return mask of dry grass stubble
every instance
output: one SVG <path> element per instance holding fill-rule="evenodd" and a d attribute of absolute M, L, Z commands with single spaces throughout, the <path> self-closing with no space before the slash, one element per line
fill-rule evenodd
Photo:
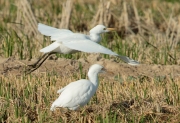
<path fill-rule="evenodd" d="M 70 111 L 62 109 L 58 109 L 54 112 L 50 112 L 49 108 L 51 104 L 58 96 L 56 93 L 56 91 L 69 83 L 78 79 L 77 77 L 63 77 L 56 75 L 53 73 L 47 73 L 39 76 L 34 75 L 24 76 L 18 77 L 9 75 L 9 77 L 1 76 L 1 102 L 1 115 L 2 121 L 11 122 L 13 121 L 18 122 L 22 121 L 49 122 L 64 121 L 71 122 L 69 121 L 80 122 L 92 122 L 96 121 L 98 122 L 103 121 L 112 120 L 124 122 L 138 122 L 145 121 L 160 122 L 165 121 L 174 122 L 178 121 L 180 116 L 179 111 L 179 99 L 180 95 L 179 88 L 179 81 L 170 81 L 166 82 L 150 81 L 151 82 L 144 80 L 143 82 L 139 81 L 128 81 L 121 83 L 120 82 L 106 79 L 100 75 L 100 84 L 95 96 L 91 100 L 89 104 L 78 111 Z"/>

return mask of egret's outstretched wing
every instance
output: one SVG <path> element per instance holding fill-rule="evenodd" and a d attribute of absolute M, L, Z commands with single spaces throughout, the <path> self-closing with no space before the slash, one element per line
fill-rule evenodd
<path fill-rule="evenodd" d="M 102 53 L 112 55 L 119 55 L 106 48 L 90 40 L 85 39 L 87 40 L 85 40 L 79 40 L 67 41 L 63 41 L 62 44 L 69 48 L 76 50 L 85 52 L 90 53 Z"/>
<path fill-rule="evenodd" d="M 67 29 L 59 29 L 49 26 L 39 23 L 38 26 L 38 30 L 39 30 L 41 34 L 48 36 L 51 36 L 51 40 L 55 40 L 59 38 L 57 37 L 61 37 L 63 35 L 68 35 L 72 33 L 73 33 L 73 32 Z"/>
<path fill-rule="evenodd" d="M 111 55 L 117 56 L 118 57 L 125 62 L 132 65 L 136 65 L 140 63 L 136 61 L 131 59 L 128 57 L 119 55 L 116 53 L 111 51 L 110 49 L 106 48 L 103 46 L 90 40 L 86 39 L 87 40 L 83 39 L 85 40 L 77 40 L 67 41 L 63 41 L 62 44 L 69 48 L 74 49 L 76 50 L 85 52 L 90 53 L 101 53 Z"/>

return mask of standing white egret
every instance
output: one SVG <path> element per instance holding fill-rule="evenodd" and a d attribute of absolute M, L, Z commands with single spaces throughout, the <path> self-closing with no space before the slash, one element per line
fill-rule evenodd
<path fill-rule="evenodd" d="M 88 35 L 77 33 L 73 33 L 72 31 L 65 29 L 59 29 L 52 27 L 39 23 L 38 26 L 38 30 L 44 35 L 49 36 L 51 37 L 51 41 L 56 41 L 54 42 L 48 46 L 40 50 L 40 52 L 43 52 L 44 54 L 37 62 L 29 66 L 33 67 L 32 68 L 28 73 L 30 73 L 40 67 L 41 65 L 51 54 L 58 53 L 66 54 L 78 52 L 80 51 L 90 53 L 100 53 L 117 56 L 118 57 L 125 62 L 131 65 L 135 65 L 139 64 L 139 62 L 129 58 L 129 57 L 118 55 L 117 53 L 113 52 L 110 50 L 99 44 L 97 44 L 101 41 L 101 37 L 100 34 L 111 31 L 115 30 L 115 28 L 107 28 L 103 25 L 98 25 L 91 29 L 89 33 L 91 34 L 89 35 Z"/>
<path fill-rule="evenodd" d="M 98 64 L 95 64 L 91 66 L 88 72 L 88 74 L 89 80 L 83 79 L 73 82 L 72 82 L 63 88 L 57 91 L 60 95 L 53 103 L 50 110 L 53 111 L 54 111 L 56 107 L 62 107 L 67 108 L 71 110 L 77 110 L 78 108 L 83 106 L 87 104 L 90 100 L 92 96 L 93 96 L 97 89 L 99 84 L 98 78 L 98 74 L 101 72 L 103 72 L 103 68 L 102 66 Z"/>

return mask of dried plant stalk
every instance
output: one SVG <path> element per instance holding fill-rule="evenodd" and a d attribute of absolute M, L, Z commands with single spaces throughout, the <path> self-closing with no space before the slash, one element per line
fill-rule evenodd
<path fill-rule="evenodd" d="M 63 4 L 63 8 L 61 21 L 60 28 L 64 28 L 68 29 L 69 27 L 69 25 L 71 14 L 73 1 L 71 0 L 67 0 L 66 3 Z"/>

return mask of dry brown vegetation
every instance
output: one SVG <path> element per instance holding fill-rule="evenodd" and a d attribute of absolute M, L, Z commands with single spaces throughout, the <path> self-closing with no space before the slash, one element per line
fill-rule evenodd
<path fill-rule="evenodd" d="M 164 0 L 117 0 L 103 1 L 66 0 L 59 1 L 53 0 L 41 0 L 37 1 L 31 0 L 1 0 L 0 3 L 0 49 L 0 54 L 1 58 L 0 63 L 0 122 L 88 122 L 88 123 L 99 122 L 111 123 L 122 122 L 142 123 L 147 122 L 180 122 L 180 84 L 179 79 L 180 71 L 179 62 L 180 55 L 179 51 L 180 31 L 180 6 L 179 2 L 168 2 Z M 111 56 L 99 54 L 78 53 L 71 55 L 54 55 L 40 68 L 30 75 L 23 75 L 24 66 L 33 62 L 42 54 L 38 51 L 43 47 L 51 43 L 48 37 L 44 37 L 37 31 L 37 23 L 42 23 L 59 28 L 68 28 L 76 32 L 88 33 L 88 30 L 97 24 L 103 24 L 109 27 L 117 27 L 117 32 L 107 34 L 103 35 L 103 39 L 101 44 L 120 54 L 126 55 L 143 63 L 138 66 L 130 66 Z M 98 90 L 96 94 L 91 100 L 89 104 L 78 111 L 69 111 L 65 109 L 58 109 L 54 112 L 49 111 L 52 103 L 57 97 L 56 91 L 71 82 L 83 78 L 87 78 L 86 74 L 90 65 L 95 63 L 101 63 L 108 71 L 104 74 L 100 75 L 100 82 Z"/>

